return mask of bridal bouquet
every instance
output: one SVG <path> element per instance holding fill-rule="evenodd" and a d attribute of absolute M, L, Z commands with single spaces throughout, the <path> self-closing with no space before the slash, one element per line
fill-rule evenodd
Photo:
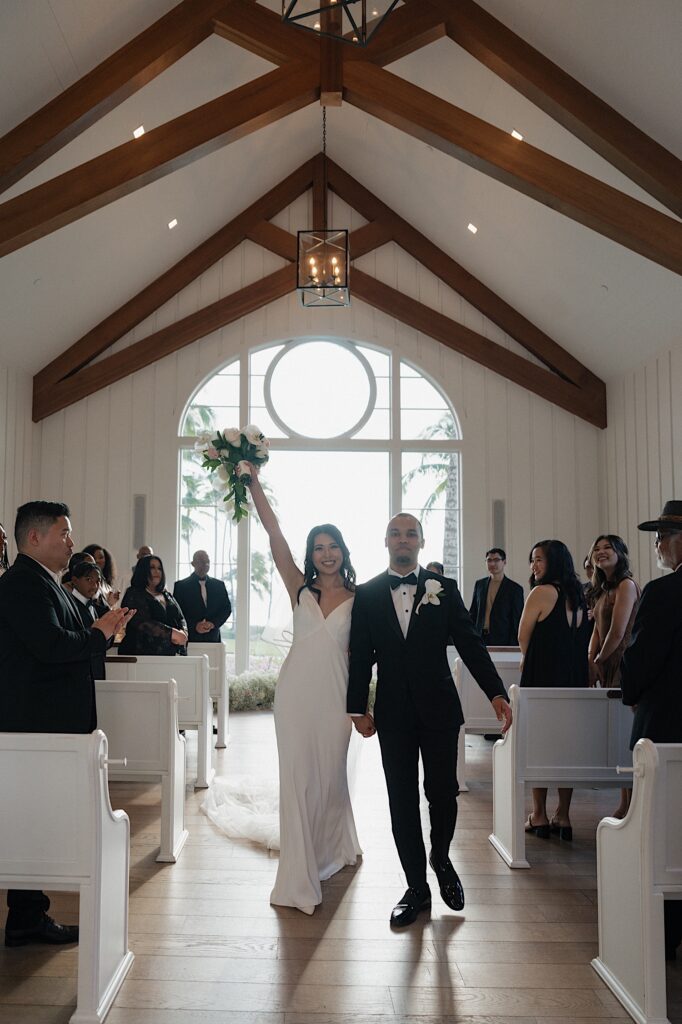
<path fill-rule="evenodd" d="M 210 473 L 216 472 L 221 481 L 226 485 L 226 492 L 223 499 L 232 513 L 232 518 L 237 523 L 248 514 L 249 497 L 247 487 L 251 480 L 250 464 L 261 466 L 269 460 L 269 441 L 256 425 L 248 425 L 242 428 L 229 427 L 217 432 L 215 436 L 203 435 L 198 439 L 196 447 L 204 457 L 202 468 L 208 469 Z"/>

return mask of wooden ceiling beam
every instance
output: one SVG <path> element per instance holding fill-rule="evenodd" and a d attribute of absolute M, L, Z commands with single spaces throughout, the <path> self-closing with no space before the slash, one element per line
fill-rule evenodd
<path fill-rule="evenodd" d="M 185 0 L 59 95 L 0 139 L 0 193 L 6 190 L 104 115 L 145 85 L 213 33 L 212 17 L 225 5 L 225 0 Z"/>
<path fill-rule="evenodd" d="M 448 36 L 473 56 L 673 212 L 682 217 L 682 162 L 619 113 L 472 0 L 430 0 L 430 4 L 446 18 Z"/>
<path fill-rule="evenodd" d="M 215 150 L 278 120 L 316 100 L 319 95 L 319 68 L 296 64 L 277 69 L 167 123 L 31 190 L 0 206 L 0 257 L 128 194 Z"/>
<path fill-rule="evenodd" d="M 500 375 L 598 427 L 606 427 L 606 407 L 605 388 L 603 394 L 593 389 L 579 388 L 479 334 L 395 289 L 382 283 L 356 268 L 352 274 L 352 293 L 377 309 Z"/>
<path fill-rule="evenodd" d="M 101 322 L 40 371 L 34 378 L 34 396 L 81 369 L 149 316 L 250 235 L 251 228 L 273 217 L 312 186 L 313 163 L 310 159 L 209 238 Z"/>
<path fill-rule="evenodd" d="M 288 264 L 275 273 L 180 320 L 121 351 L 82 369 L 76 374 L 56 384 L 51 388 L 34 395 L 33 420 L 37 422 L 54 413 L 69 406 L 138 371 L 285 295 L 296 289 L 295 268 Z"/>
<path fill-rule="evenodd" d="M 601 381 L 573 356 L 447 254 L 428 239 L 334 162 L 329 161 L 329 187 L 361 214 L 382 228 L 393 241 L 416 259 L 437 277 L 556 373 L 575 384 L 582 386 L 590 382 L 601 385 Z M 353 247 L 351 256 L 359 255 Z"/>
<path fill-rule="evenodd" d="M 366 62 L 357 61 L 346 65 L 344 72 L 344 98 L 360 109 L 482 172 L 678 274 L 682 273 L 682 224 L 671 218 L 524 142 L 422 89 Z"/>
<path fill-rule="evenodd" d="M 291 62 L 307 61 L 315 64 L 319 63 L 319 40 L 313 35 L 284 24 L 276 13 L 250 0 L 232 0 L 227 4 L 223 1 L 224 9 L 219 11 L 212 19 L 213 31 L 221 37 L 276 65 L 281 65 Z"/>
<path fill-rule="evenodd" d="M 446 19 L 439 10 L 420 0 L 407 0 L 406 4 L 392 12 L 366 47 L 351 47 L 346 45 L 344 49 L 344 59 L 349 62 L 357 60 L 367 61 L 382 67 L 400 59 L 447 35 Z"/>

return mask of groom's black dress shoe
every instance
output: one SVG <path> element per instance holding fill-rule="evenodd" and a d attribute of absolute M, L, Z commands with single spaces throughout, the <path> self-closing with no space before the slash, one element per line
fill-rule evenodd
<path fill-rule="evenodd" d="M 431 894 L 428 886 L 423 890 L 417 890 L 409 887 L 401 899 L 392 910 L 390 921 L 392 926 L 400 927 L 408 925 L 416 920 L 418 913 L 431 908 Z"/>
<path fill-rule="evenodd" d="M 62 925 L 54 921 L 51 917 L 44 915 L 39 923 L 31 928 L 13 929 L 5 928 L 5 947 L 17 947 L 32 943 L 59 945 L 79 942 L 79 926 Z"/>
<path fill-rule="evenodd" d="M 429 862 L 437 877 L 439 884 L 441 897 L 449 908 L 458 911 L 464 909 L 465 901 L 463 889 L 459 876 L 448 858 L 445 864 L 438 864 L 435 860 L 432 853 L 429 858 Z"/>

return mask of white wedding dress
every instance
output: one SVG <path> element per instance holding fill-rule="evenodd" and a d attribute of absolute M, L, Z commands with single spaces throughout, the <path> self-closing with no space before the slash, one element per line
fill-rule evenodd
<path fill-rule="evenodd" d="M 230 836 L 255 840 L 271 848 L 280 847 L 279 867 L 269 902 L 276 905 L 295 907 L 310 915 L 321 901 L 321 883 L 345 866 L 355 864 L 360 852 L 350 800 L 347 775 L 347 757 L 352 725 L 346 711 L 348 652 L 352 599 L 346 600 L 325 618 L 314 594 L 305 588 L 293 611 L 294 637 L 292 646 L 280 672 L 275 695 L 275 719 L 279 764 L 279 845 L 272 796 L 273 787 L 243 779 L 214 779 L 203 807 L 211 820 Z"/>

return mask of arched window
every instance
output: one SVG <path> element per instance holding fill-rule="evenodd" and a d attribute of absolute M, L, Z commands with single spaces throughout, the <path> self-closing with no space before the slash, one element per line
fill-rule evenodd
<path fill-rule="evenodd" d="M 313 526 L 332 521 L 346 538 L 360 582 L 385 569 L 384 531 L 389 516 L 400 510 L 411 512 L 423 521 L 426 542 L 421 562 L 443 561 L 446 574 L 459 579 L 461 562 L 460 429 L 456 413 L 441 390 L 414 365 L 380 348 L 339 339 L 301 339 L 255 349 L 225 365 L 198 389 L 187 406 L 181 422 L 179 507 L 178 578 L 190 574 L 192 552 L 202 547 L 210 553 L 213 575 L 225 580 L 236 611 L 224 630 L 238 673 L 249 667 L 271 667 L 282 655 L 271 639 L 290 617 L 290 607 L 270 555 L 267 538 L 255 515 L 236 527 L 223 509 L 221 483 L 204 472 L 192 438 L 208 430 L 256 423 L 271 440 L 271 458 L 262 475 L 297 563 L 302 567 L 307 533 Z"/>

